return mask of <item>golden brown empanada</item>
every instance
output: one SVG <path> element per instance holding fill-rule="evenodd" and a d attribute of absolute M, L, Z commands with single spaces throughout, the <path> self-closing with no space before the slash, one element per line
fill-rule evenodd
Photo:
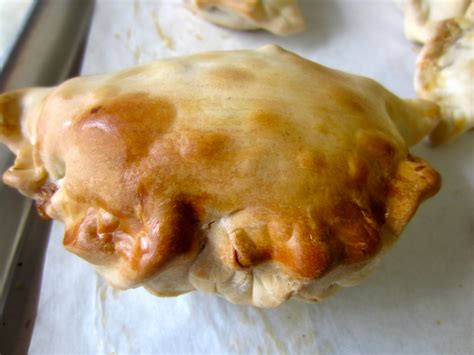
<path fill-rule="evenodd" d="M 433 35 L 439 22 L 451 18 L 463 16 L 472 0 L 402 0 L 402 4 L 405 14 L 405 34 L 408 39 L 415 42 L 424 43 L 430 39 Z"/>
<path fill-rule="evenodd" d="M 474 127 L 474 3 L 465 17 L 447 20 L 440 23 L 436 29 L 435 35 L 425 45 L 418 58 L 415 79 L 415 85 L 418 94 L 421 98 L 431 100 L 439 104 L 441 111 L 442 120 L 430 135 L 430 139 L 433 144 L 441 144 L 452 140 L 468 130 Z"/>
<path fill-rule="evenodd" d="M 437 105 L 421 100 L 401 100 L 372 80 L 323 67 L 273 45 L 253 51 L 210 52 L 187 57 L 163 60 L 109 75 L 76 78 L 50 89 L 27 89 L 1 95 L 0 138 L 17 156 L 16 162 L 4 175 L 4 181 L 37 201 L 40 213 L 66 223 L 64 246 L 96 266 L 97 270 L 115 287 L 123 289 L 142 285 L 157 295 L 176 295 L 196 289 L 221 294 L 232 302 L 252 304 L 261 307 L 274 307 L 291 297 L 314 301 L 325 297 L 339 286 L 354 285 L 365 275 L 378 257 L 392 245 L 423 200 L 436 193 L 440 185 L 440 177 L 426 162 L 409 154 L 408 147 L 426 135 L 437 122 Z"/>
<path fill-rule="evenodd" d="M 193 7 L 203 18 L 218 25 L 239 30 L 249 30 L 264 29 L 277 35 L 284 36 L 303 31 L 304 29 L 304 20 L 299 8 L 297 0 L 190 0 Z"/>

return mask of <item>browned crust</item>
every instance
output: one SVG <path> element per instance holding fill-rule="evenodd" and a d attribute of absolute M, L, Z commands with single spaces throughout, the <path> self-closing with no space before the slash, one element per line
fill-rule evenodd
<path fill-rule="evenodd" d="M 397 151 L 394 142 L 384 134 L 374 131 L 360 131 L 356 138 L 358 155 L 348 159 L 347 173 L 337 179 L 347 181 L 347 186 L 323 209 L 307 214 L 295 207 L 280 206 L 275 202 L 265 208 L 254 208 L 245 221 L 249 226 L 258 221 L 263 224 L 260 229 L 249 232 L 244 229 L 229 232 L 229 249 L 221 255 L 227 267 L 238 269 L 251 268 L 266 262 L 274 261 L 291 275 L 300 279 L 315 280 L 340 264 L 355 264 L 366 261 L 378 253 L 383 243 L 380 230 L 388 222 L 394 231 L 400 232 L 415 212 L 420 202 L 439 189 L 438 175 L 426 163 L 410 158 L 406 161 L 400 155 L 404 150 Z M 175 257 L 198 247 L 199 226 L 206 215 L 205 205 L 212 202 L 212 197 L 206 192 L 190 195 L 175 196 L 166 201 L 159 200 L 167 185 L 176 185 L 188 189 L 192 186 L 190 178 L 179 182 L 174 175 L 182 164 L 192 164 L 198 167 L 200 176 L 210 174 L 207 162 L 216 165 L 235 159 L 231 153 L 237 148 L 224 136 L 208 133 L 188 136 L 177 141 L 171 139 L 158 151 L 165 170 L 146 171 L 151 177 L 138 176 L 140 182 L 131 201 L 123 201 L 119 206 L 76 184 L 74 199 L 90 209 L 78 224 L 68 227 L 64 243 L 68 249 L 94 264 L 104 265 L 116 263 L 134 284 L 148 279 Z M 150 154 L 150 146 L 159 134 L 166 133 L 176 115 L 173 105 L 160 98 L 152 98 L 145 95 L 128 95 L 104 101 L 100 106 L 89 109 L 79 116 L 74 125 L 73 135 L 84 135 L 84 127 L 103 127 L 123 142 L 120 149 L 125 169 L 121 180 L 126 181 L 127 171 Z M 259 112 L 254 118 L 260 130 L 267 130 L 272 137 L 281 132 L 297 136 L 297 131 L 284 118 L 268 112 Z M 329 168 L 315 154 L 302 155 L 300 163 L 304 169 L 323 170 Z M 76 137 L 78 146 L 94 145 L 103 138 L 94 134 L 91 141 L 86 140 L 86 136 Z M 235 180 L 234 174 L 219 168 L 217 179 L 227 181 Z M 218 203 L 223 204 L 236 196 L 226 197 L 224 186 Z M 345 103 L 353 110 L 360 111 L 352 102 Z M 391 167 L 401 158 L 397 171 Z M 228 154 L 218 161 L 219 154 Z M 163 185 L 157 185 L 157 176 Z M 386 215 L 391 216 L 386 223 Z"/>
<path fill-rule="evenodd" d="M 234 174 L 224 170 L 236 158 L 233 154 L 237 148 L 226 135 L 214 133 L 189 134 L 172 140 L 172 134 L 166 134 L 172 127 L 176 114 L 173 104 L 164 99 L 141 94 L 116 96 L 84 111 L 75 121 L 70 139 L 79 147 L 89 149 L 95 146 L 108 150 L 111 159 L 121 158 L 124 170 L 121 180 L 130 184 L 127 171 L 137 169 L 138 162 L 149 158 L 151 146 L 162 133 L 167 139 L 152 164 L 162 164 L 163 169 L 142 171 L 142 175 L 135 177 L 140 182 L 135 189 L 123 188 L 131 193 L 132 200 L 114 203 L 96 191 L 85 190 L 78 183 L 74 184 L 75 193 L 70 195 L 90 210 L 80 223 L 68 227 L 64 243 L 69 250 L 94 263 L 111 263 L 111 254 L 131 271 L 134 282 L 142 281 L 151 276 L 175 256 L 188 250 L 176 246 L 184 243 L 183 235 L 197 235 L 198 219 L 206 217 L 202 206 L 209 198 L 206 192 L 197 194 L 172 197 L 166 204 L 159 203 L 159 196 L 164 193 L 167 185 L 178 185 L 189 189 L 192 185 L 188 177 L 178 183 L 172 173 L 184 164 L 194 166 L 200 176 L 210 174 L 207 162 L 215 166 L 224 165 L 215 172 L 217 180 L 230 181 L 236 180 Z M 244 231 L 231 233 L 229 237 L 233 248 L 228 263 L 233 268 L 251 267 L 274 260 L 293 276 L 304 279 L 318 278 L 339 263 L 357 263 L 368 259 L 377 253 L 382 242 L 379 233 L 384 221 L 385 208 L 384 203 L 385 181 L 369 176 L 368 167 L 389 179 L 390 170 L 385 171 L 384 165 L 390 167 L 400 154 L 386 135 L 370 131 L 357 135 L 357 150 L 366 155 L 366 159 L 349 160 L 348 175 L 338 179 L 347 179 L 347 186 L 329 207 L 307 217 L 296 207 L 279 207 L 274 201 L 256 218 L 267 221 L 281 220 L 281 228 L 247 235 Z M 299 133 L 291 122 L 269 110 L 250 116 L 260 132 L 275 138 L 282 132 L 297 139 Z M 300 165 L 309 173 L 327 169 L 326 161 L 315 153 L 301 155 Z M 114 225 L 117 229 L 103 234 L 100 230 L 101 209 L 119 220 Z M 355 105 L 356 94 L 345 90 L 342 98 L 335 98 L 355 112 L 361 112 L 361 104 Z M 361 194 L 355 203 L 352 197 L 344 195 L 355 187 Z M 221 190 L 219 204 L 236 199 Z M 102 142 L 105 138 L 96 128 L 110 132 L 112 140 Z M 83 155 L 92 156 L 98 155 L 98 148 L 85 150 Z M 182 205 L 183 200 L 189 208 L 170 208 L 175 204 Z M 140 248 L 143 242 L 150 246 L 146 252 Z M 180 226 L 187 226 L 191 229 L 184 234 Z M 117 140 L 123 142 L 114 149 Z M 65 185 L 71 182 L 70 176 Z"/>
<path fill-rule="evenodd" d="M 0 96 L 0 142 L 7 144 L 13 144 L 22 140 L 21 123 L 20 116 L 22 113 L 21 105 L 19 101 L 24 94 L 24 90 L 19 90 L 6 93 Z"/>
<path fill-rule="evenodd" d="M 44 219 L 51 219 L 51 216 L 48 215 L 47 210 L 51 203 L 51 199 L 54 194 L 57 190 L 57 186 L 52 183 L 47 183 L 42 186 L 39 189 L 35 194 L 34 198 L 36 202 L 37 211 L 40 216 Z"/>
<path fill-rule="evenodd" d="M 406 225 L 415 213 L 421 202 L 437 193 L 441 187 L 441 176 L 425 161 L 420 158 L 409 155 L 408 160 L 402 162 L 399 166 L 394 178 L 390 184 L 387 205 L 387 224 L 395 234 L 400 235 Z"/>
<path fill-rule="evenodd" d="M 355 264 L 369 260 L 379 251 L 383 243 L 390 242 L 381 240 L 381 229 L 386 223 L 396 235 L 400 234 L 423 200 L 432 196 L 439 190 L 441 183 L 440 175 L 421 159 L 409 156 L 408 160 L 402 161 L 389 184 L 385 202 L 368 201 L 371 206 L 367 209 L 348 201 L 336 205 L 330 216 L 323 217 L 329 222 L 318 224 L 318 215 L 308 220 L 288 213 L 283 216 L 270 212 L 270 216 L 260 216 L 262 221 L 273 218 L 281 221 L 280 227 L 268 226 L 259 234 L 248 235 L 244 230 L 239 229 L 229 234 L 229 258 L 223 256 L 227 266 L 238 269 L 250 268 L 271 260 L 276 261 L 293 276 L 303 279 L 317 279 L 339 264 Z M 67 248 L 92 263 L 102 265 L 120 261 L 125 263 L 123 267 L 132 271 L 134 282 L 141 282 L 150 277 L 174 257 L 196 249 L 200 242 L 198 236 L 198 223 L 195 211 L 199 205 L 192 201 L 186 203 L 175 200 L 164 204 L 149 202 L 156 206 L 151 215 L 147 206 L 133 220 L 119 219 L 112 216 L 104 218 L 99 211 L 90 210 L 81 223 L 67 229 L 64 243 Z M 141 247 L 144 243 L 149 246 L 145 250 Z M 153 223 L 160 224 L 154 228 Z"/>
<path fill-rule="evenodd" d="M 90 208 L 86 216 L 77 224 L 67 229 L 63 243 L 67 249 L 94 264 L 110 266 L 114 264 L 117 271 L 123 272 L 132 284 L 144 282 L 161 269 L 175 257 L 182 254 L 197 253 L 199 243 L 197 221 L 191 205 L 183 201 L 176 200 L 158 203 L 152 200 L 143 207 L 143 212 L 139 213 L 134 220 L 120 220 L 104 211 Z"/>

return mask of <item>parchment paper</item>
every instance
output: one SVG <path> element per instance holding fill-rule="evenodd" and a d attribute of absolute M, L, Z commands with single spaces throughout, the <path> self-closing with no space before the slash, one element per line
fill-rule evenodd
<path fill-rule="evenodd" d="M 62 225 L 54 224 L 47 255 L 38 316 L 30 349 L 32 353 L 223 353 L 353 354 L 412 353 L 435 354 L 473 353 L 473 284 L 474 277 L 473 246 L 474 134 L 469 133 L 451 145 L 434 149 L 419 145 L 414 152 L 430 161 L 443 175 L 443 189 L 436 197 L 424 203 L 399 242 L 365 283 L 355 288 L 341 290 L 338 294 L 318 305 L 292 301 L 276 309 L 266 310 L 234 305 L 218 297 L 194 292 L 177 298 L 156 298 L 140 288 L 123 292 L 111 291 L 86 263 L 62 248 Z M 307 32 L 284 39 L 263 32 L 241 33 L 223 29 L 207 23 L 193 15 L 179 0 L 145 1 L 103 1 L 97 4 L 83 69 L 84 74 L 107 72 L 160 58 L 216 49 L 255 48 L 268 43 L 276 43 L 322 64 L 374 78 L 402 97 L 414 97 L 412 82 L 416 50 L 403 36 L 402 15 L 392 1 L 319 0 L 301 1 L 307 25 Z"/>

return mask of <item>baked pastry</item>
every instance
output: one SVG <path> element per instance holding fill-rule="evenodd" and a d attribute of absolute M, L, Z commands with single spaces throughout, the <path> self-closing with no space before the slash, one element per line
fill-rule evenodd
<path fill-rule="evenodd" d="M 218 25 L 238 30 L 249 30 L 264 29 L 276 35 L 285 36 L 295 33 L 304 31 L 304 20 L 299 8 L 297 0 L 191 0 L 192 7 L 197 11 L 197 13 L 207 20 Z"/>
<path fill-rule="evenodd" d="M 274 45 L 269 45 L 255 51 L 214 52 L 159 61 L 109 75 L 75 78 L 51 89 L 26 89 L 1 95 L 0 138 L 17 156 L 15 163 L 4 175 L 4 182 L 37 201 L 40 214 L 65 222 L 64 247 L 90 262 L 115 287 L 123 289 L 142 285 L 155 294 L 165 296 L 178 295 L 195 289 L 221 294 L 232 302 L 265 307 L 277 306 L 292 296 L 315 302 L 339 287 L 355 284 L 365 275 L 378 257 L 390 247 L 423 200 L 436 193 L 441 179 L 428 163 L 409 154 L 407 146 L 415 144 L 437 123 L 438 105 L 422 100 L 401 100 L 372 80 L 323 67 Z"/>
<path fill-rule="evenodd" d="M 420 97 L 438 103 L 441 108 L 441 115 L 442 119 L 430 136 L 430 140 L 435 144 L 445 143 L 452 140 L 468 130 L 474 127 L 474 3 L 465 17 L 447 20 L 440 23 L 436 29 L 435 34 L 425 45 L 418 58 L 415 79 L 416 91 Z"/>
<path fill-rule="evenodd" d="M 402 4 L 405 14 L 405 22 L 404 26 L 405 30 L 405 34 L 408 39 L 415 42 L 424 43 L 432 37 L 439 22 L 450 18 L 461 17 L 465 14 L 471 0 L 403 0 Z"/>

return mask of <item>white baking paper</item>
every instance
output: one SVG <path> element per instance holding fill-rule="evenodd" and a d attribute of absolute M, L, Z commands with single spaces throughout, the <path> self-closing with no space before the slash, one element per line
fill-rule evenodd
<path fill-rule="evenodd" d="M 443 175 L 443 189 L 437 196 L 424 203 L 399 242 L 367 281 L 358 287 L 344 290 L 317 305 L 291 301 L 276 309 L 265 310 L 231 304 L 215 296 L 195 292 L 175 298 L 156 298 L 140 288 L 123 292 L 111 291 L 87 263 L 62 249 L 62 226 L 54 224 L 47 255 L 37 320 L 30 349 L 32 353 L 251 353 L 314 354 L 376 354 L 391 353 L 450 354 L 473 353 L 473 290 L 474 134 L 469 133 L 450 145 L 434 149 L 419 145 L 414 152 L 428 160 Z M 97 3 L 83 68 L 83 74 L 106 72 L 161 58 L 209 50 L 255 48 L 268 43 L 276 43 L 322 64 L 374 78 L 402 97 L 415 97 L 412 83 L 416 53 L 414 47 L 403 38 L 402 15 L 392 1 L 318 0 L 301 2 L 307 25 L 307 32 L 283 39 L 264 32 L 241 33 L 219 28 L 196 17 L 178 0 L 146 1 L 102 1 Z"/>

